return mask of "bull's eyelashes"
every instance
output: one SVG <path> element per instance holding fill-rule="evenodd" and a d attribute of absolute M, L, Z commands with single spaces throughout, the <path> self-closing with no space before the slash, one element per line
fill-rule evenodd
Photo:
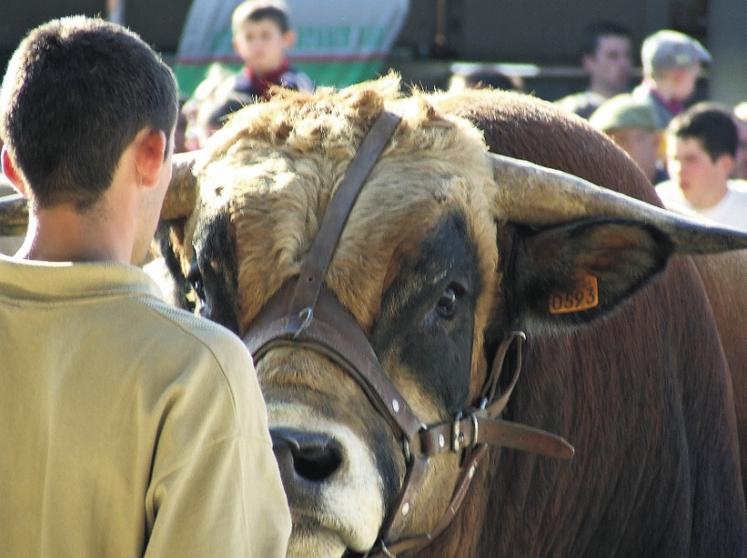
<path fill-rule="evenodd" d="M 463 297 L 466 292 L 466 288 L 462 285 L 456 282 L 451 282 L 444 290 L 441 294 L 436 305 L 436 311 L 438 315 L 445 319 L 449 319 L 453 318 L 456 312 L 459 302 Z"/>

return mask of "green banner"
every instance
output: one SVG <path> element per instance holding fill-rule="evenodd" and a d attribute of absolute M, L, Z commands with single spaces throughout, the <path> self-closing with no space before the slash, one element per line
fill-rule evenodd
<path fill-rule="evenodd" d="M 400 31 L 409 7 L 409 0 L 313 0 L 288 0 L 291 24 L 297 35 L 297 41 L 288 54 L 290 63 L 310 76 L 317 85 L 345 86 L 376 76 Z M 239 0 L 194 0 L 189 12 L 178 50 L 175 69 L 182 96 L 189 96 L 204 77 L 211 64 L 218 63 L 233 70 L 240 70 L 240 61 L 233 51 L 231 40 L 230 18 Z"/>

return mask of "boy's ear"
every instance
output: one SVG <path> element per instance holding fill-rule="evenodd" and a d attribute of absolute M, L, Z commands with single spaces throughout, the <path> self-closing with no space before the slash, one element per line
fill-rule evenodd
<path fill-rule="evenodd" d="M 296 40 L 296 33 L 292 30 L 287 30 L 283 35 L 283 45 L 285 49 L 289 49 L 295 44 Z"/>
<path fill-rule="evenodd" d="M 5 176 L 10 182 L 13 187 L 27 199 L 29 196 L 26 187 L 22 179 L 20 174 L 13 161 L 9 151 L 6 146 L 3 146 L 1 155 L 2 161 L 2 171 Z"/>
<path fill-rule="evenodd" d="M 721 169 L 722 172 L 727 176 L 731 175 L 735 165 L 735 161 L 734 157 L 728 154 L 722 154 L 717 158 L 716 163 Z"/>
<path fill-rule="evenodd" d="M 165 134 L 162 130 L 146 129 L 140 132 L 136 137 L 135 142 L 135 160 L 140 183 L 144 186 L 149 187 L 158 185 L 162 168 L 165 161 L 165 151 L 167 147 L 167 139 Z"/>

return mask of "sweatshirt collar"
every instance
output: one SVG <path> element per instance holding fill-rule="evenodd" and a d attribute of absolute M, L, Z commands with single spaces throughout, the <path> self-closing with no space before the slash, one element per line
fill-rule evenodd
<path fill-rule="evenodd" d="M 114 262 L 98 262 L 86 263 L 37 261 L 18 259 L 0 254 L 0 294 L 10 295 L 15 298 L 32 299 L 89 298 L 99 296 L 107 296 L 144 294 L 163 298 L 159 287 L 143 270 L 135 266 Z"/>

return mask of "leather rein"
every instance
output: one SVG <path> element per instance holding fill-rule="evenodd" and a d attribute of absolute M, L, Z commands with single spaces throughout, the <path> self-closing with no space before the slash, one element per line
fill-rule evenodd
<path fill-rule="evenodd" d="M 401 439 L 406 468 L 402 489 L 381 530 L 376 545 L 366 556 L 394 557 L 401 553 L 423 549 L 449 526 L 463 501 L 479 464 L 489 446 L 501 446 L 569 460 L 575 451 L 563 438 L 537 429 L 500 419 L 521 371 L 523 345 L 526 338 L 524 332 L 511 332 L 500 345 L 477 403 L 464 409 L 450 421 L 427 425 L 416 414 L 388 377 L 358 322 L 323 283 L 338 242 L 359 192 L 399 124 L 402 117 L 384 110 L 361 143 L 327 209 L 318 233 L 301 265 L 300 274 L 289 279 L 265 305 L 244 335 L 244 341 L 257 364 L 267 352 L 279 346 L 301 347 L 319 352 L 342 368 L 355 379 L 375 408 L 387 421 L 397 437 Z M 422 487 L 430 458 L 448 452 L 462 453 L 460 473 L 448 509 L 429 533 L 403 536 L 407 521 Z M 511 380 L 506 390 L 498 396 L 498 380 L 505 360 L 512 348 L 515 354 Z"/>

